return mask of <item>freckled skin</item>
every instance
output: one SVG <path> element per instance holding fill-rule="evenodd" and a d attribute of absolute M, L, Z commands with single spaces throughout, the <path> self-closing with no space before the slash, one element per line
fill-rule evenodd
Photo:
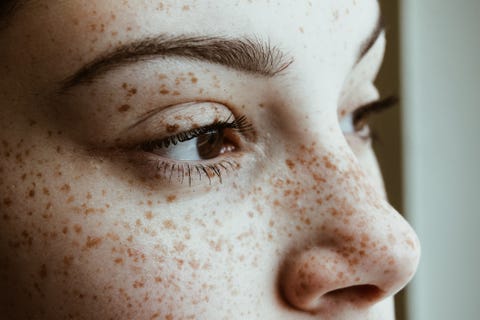
<path fill-rule="evenodd" d="M 29 4 L 13 18 L 9 27 L 0 31 L 0 147 L 0 314 L 7 319 L 354 319 L 393 320 L 392 297 L 413 277 L 419 258 L 419 241 L 410 227 L 387 202 L 371 146 L 356 135 L 343 133 L 338 122 L 363 104 L 378 98 L 372 83 L 382 59 L 385 40 L 382 35 L 364 59 L 356 65 L 358 52 L 377 21 L 378 7 L 374 0 L 274 1 L 163 1 L 133 0 L 117 2 L 103 1 L 39 1 Z M 167 58 L 142 61 L 113 70 L 92 81 L 58 94 L 58 83 L 103 52 L 133 40 L 162 33 L 261 37 L 293 56 L 293 63 L 277 77 L 265 78 L 205 62 Z M 141 152 L 140 144 L 227 119 L 233 114 L 237 118 L 245 114 L 252 129 L 245 132 L 229 131 L 231 148 L 215 159 L 192 162 L 190 167 L 155 162 L 159 155 Z M 191 169 L 191 181 L 184 172 Z M 194 168 L 200 162 L 205 170 Z M 218 159 L 229 160 L 219 166 Z"/>

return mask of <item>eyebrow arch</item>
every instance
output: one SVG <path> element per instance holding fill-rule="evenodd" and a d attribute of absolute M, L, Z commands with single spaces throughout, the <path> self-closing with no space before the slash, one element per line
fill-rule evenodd
<path fill-rule="evenodd" d="M 192 60 L 205 61 L 226 66 L 233 69 L 263 76 L 272 77 L 283 71 L 293 62 L 293 58 L 287 58 L 287 55 L 267 41 L 262 41 L 256 38 L 243 38 L 237 39 L 215 36 L 189 36 L 185 35 L 175 36 L 162 35 L 146 38 L 122 45 L 97 57 L 60 83 L 62 92 L 74 86 L 82 84 L 91 83 L 105 73 L 114 69 L 137 62 L 151 60 L 160 57 L 181 57 Z"/>
<path fill-rule="evenodd" d="M 384 16 L 380 13 L 377 20 L 376 24 L 372 32 L 368 38 L 366 39 L 361 47 L 359 56 L 356 63 L 360 62 L 364 57 L 370 50 L 373 47 L 377 40 L 380 36 L 385 30 L 385 21 Z"/>

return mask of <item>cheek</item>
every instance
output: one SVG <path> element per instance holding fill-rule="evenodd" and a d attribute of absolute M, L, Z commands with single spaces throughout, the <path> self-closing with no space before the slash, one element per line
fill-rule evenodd
<path fill-rule="evenodd" d="M 101 163 L 93 163 L 80 157 L 75 162 L 62 150 L 55 152 L 55 160 L 46 161 L 53 150 L 42 152 L 34 145 L 24 145 L 19 142 L 4 142 L 2 149 L 2 171 L 4 178 L 1 184 L 1 216 L 4 222 L 1 228 L 2 258 L 8 259 L 2 266 L 2 286 L 12 291 L 17 307 L 27 302 L 48 316 L 70 313 L 85 314 L 86 309 L 108 317 L 126 315 L 130 318 L 138 316 L 139 309 L 147 319 L 157 312 L 174 312 L 179 305 L 189 304 L 214 303 L 222 307 L 219 297 L 249 295 L 242 288 L 241 278 L 231 276 L 240 273 L 246 264 L 255 268 L 266 263 L 260 253 L 261 245 L 269 236 L 256 228 L 254 217 L 261 215 L 264 210 L 259 206 L 232 212 L 224 197 L 218 197 L 215 211 L 207 200 L 198 201 L 193 205 L 176 193 L 134 194 L 128 191 L 129 181 L 112 177 Z M 47 311 L 42 307 L 59 303 L 60 307 Z M 37 145 L 48 146 L 46 142 Z"/>

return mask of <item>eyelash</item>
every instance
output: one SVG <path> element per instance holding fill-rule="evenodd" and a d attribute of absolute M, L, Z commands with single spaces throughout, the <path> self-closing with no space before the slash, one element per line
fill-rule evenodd
<path fill-rule="evenodd" d="M 230 116 L 227 120 L 223 121 L 217 121 L 209 125 L 203 127 L 197 128 L 182 132 L 181 133 L 158 140 L 150 141 L 142 145 L 141 147 L 144 151 L 148 151 L 157 148 L 167 148 L 171 145 L 175 145 L 180 142 L 184 142 L 198 137 L 203 134 L 206 134 L 215 131 L 222 131 L 226 129 L 232 129 L 241 133 L 244 133 L 251 130 L 252 128 L 251 124 L 247 120 L 246 116 L 242 116 L 237 119 L 230 120 L 232 116 Z"/>
<path fill-rule="evenodd" d="M 230 129 L 240 133 L 246 133 L 253 130 L 252 126 L 245 116 L 241 116 L 235 119 L 231 119 L 232 115 L 224 121 L 215 121 L 214 123 L 201 127 L 192 129 L 164 138 L 157 140 L 149 141 L 140 145 L 140 150 L 155 155 L 155 158 L 148 161 L 156 170 L 156 177 L 162 177 L 167 179 L 170 183 L 176 170 L 177 179 L 182 185 L 186 179 L 191 187 L 195 173 L 201 182 L 203 176 L 207 177 L 211 185 L 213 177 L 217 177 L 222 184 L 223 174 L 239 168 L 239 164 L 235 161 L 230 159 L 213 160 L 216 158 L 203 160 L 201 163 L 197 161 L 179 160 L 164 158 L 152 152 L 154 150 L 158 148 L 167 148 L 212 132 L 220 132 L 223 134 L 225 130 Z"/>
<path fill-rule="evenodd" d="M 368 124 L 369 118 L 373 115 L 384 111 L 396 105 L 399 99 L 395 96 L 389 96 L 383 99 L 378 100 L 363 106 L 354 111 L 352 117 L 353 126 L 355 130 L 355 132 L 359 132 L 365 128 Z M 367 140 L 371 139 L 374 140 L 378 137 L 373 133 L 369 132 L 368 136 L 360 136 L 362 139 Z"/>

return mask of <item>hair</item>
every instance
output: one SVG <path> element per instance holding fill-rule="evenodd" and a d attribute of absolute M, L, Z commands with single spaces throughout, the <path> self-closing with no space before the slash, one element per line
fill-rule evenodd
<path fill-rule="evenodd" d="M 0 29 L 5 26 L 8 22 L 9 19 L 13 16 L 15 12 L 18 8 L 24 1 L 22 0 L 0 0 Z"/>

